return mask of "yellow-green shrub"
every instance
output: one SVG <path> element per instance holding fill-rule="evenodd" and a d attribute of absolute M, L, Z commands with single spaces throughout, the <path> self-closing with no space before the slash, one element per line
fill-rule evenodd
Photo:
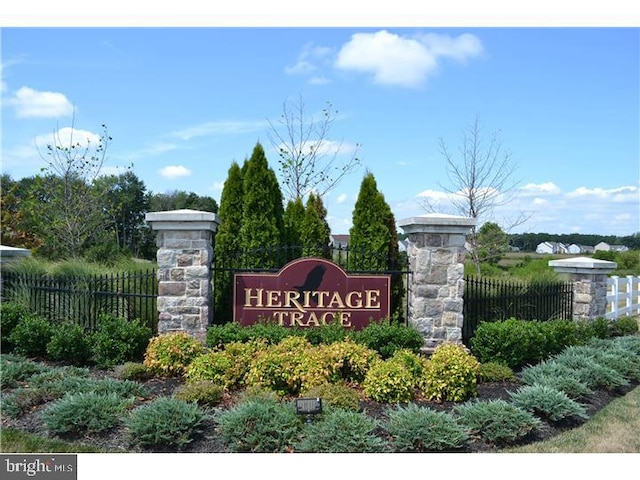
<path fill-rule="evenodd" d="M 462 345 L 445 343 L 437 347 L 429 360 L 425 364 L 420 386 L 426 398 L 437 402 L 448 401 L 462 401 L 477 395 L 477 379 L 481 363 Z"/>
<path fill-rule="evenodd" d="M 350 338 L 327 345 L 321 345 L 317 347 L 320 360 L 328 369 L 330 382 L 349 381 L 362 382 L 371 365 L 380 359 L 379 355 L 375 350 L 371 349 L 364 345 L 356 343 Z"/>
<path fill-rule="evenodd" d="M 202 342 L 189 335 L 188 333 L 180 331 L 161 334 L 151 339 L 145 353 L 144 364 L 149 370 L 158 375 L 165 376 L 182 375 L 189 364 L 204 351 L 204 346 Z"/>
<path fill-rule="evenodd" d="M 328 369 L 318 361 L 317 349 L 303 337 L 291 336 L 285 338 L 277 344 L 269 347 L 255 357 L 252 361 L 245 380 L 248 387 L 263 387 L 275 392 L 280 395 L 297 395 L 300 391 L 328 382 Z"/>
<path fill-rule="evenodd" d="M 408 402 L 414 397 L 416 381 L 414 376 L 403 361 L 397 358 L 392 357 L 383 361 L 379 361 L 372 365 L 366 375 L 362 384 L 364 393 L 374 401 L 393 403 Z"/>

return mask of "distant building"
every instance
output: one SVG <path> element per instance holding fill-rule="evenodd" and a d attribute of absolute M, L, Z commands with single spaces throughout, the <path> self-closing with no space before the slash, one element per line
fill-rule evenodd
<path fill-rule="evenodd" d="M 546 241 L 539 244 L 536 249 L 536 253 L 541 254 L 565 254 L 569 253 L 569 247 L 563 243 Z"/>
<path fill-rule="evenodd" d="M 330 235 L 330 244 L 335 248 L 345 249 L 349 247 L 350 235 L 346 234 L 337 234 L 335 235 Z"/>

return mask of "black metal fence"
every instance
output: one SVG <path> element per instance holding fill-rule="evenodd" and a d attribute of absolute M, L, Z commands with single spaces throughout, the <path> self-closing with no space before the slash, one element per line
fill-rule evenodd
<path fill-rule="evenodd" d="M 88 330 L 93 330 L 97 327 L 100 317 L 106 314 L 131 320 L 137 319 L 151 328 L 153 332 L 157 332 L 157 305 L 158 283 L 155 269 L 142 272 L 109 274 L 89 276 L 55 276 L 9 272 L 2 272 L 2 300 L 12 300 L 29 306 L 31 311 L 54 322 L 68 321 L 79 324 Z"/>
<path fill-rule="evenodd" d="M 572 320 L 573 310 L 573 286 L 571 282 L 525 282 L 507 281 L 492 279 L 479 279 L 472 277 L 466 277 L 465 282 L 463 314 L 464 318 L 463 333 L 463 341 L 467 347 L 480 322 L 504 320 L 511 318 L 522 320 L 531 320 L 546 321 L 556 319 Z"/>

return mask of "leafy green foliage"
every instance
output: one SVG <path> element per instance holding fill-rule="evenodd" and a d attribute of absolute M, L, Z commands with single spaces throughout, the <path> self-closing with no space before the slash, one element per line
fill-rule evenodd
<path fill-rule="evenodd" d="M 190 443 L 198 432 L 206 416 L 196 403 L 189 403 L 172 397 L 159 397 L 151 402 L 140 406 L 134 409 L 125 423 L 129 429 L 131 443 L 146 448 L 170 448 L 175 447 L 179 449 Z"/>
<path fill-rule="evenodd" d="M 377 352 L 361 344 L 356 343 L 348 338 L 344 340 L 326 345 L 321 345 L 316 348 L 320 363 L 327 368 L 329 381 L 336 382 L 342 380 L 360 382 L 364 379 L 369 368 L 380 358 Z"/>
<path fill-rule="evenodd" d="M 49 430 L 57 434 L 80 435 L 87 433 L 103 432 L 116 426 L 120 423 L 122 415 L 127 407 L 134 403 L 115 394 L 102 394 L 91 392 L 67 395 L 50 406 L 42 413 L 42 418 Z"/>
<path fill-rule="evenodd" d="M 295 336 L 285 337 L 279 344 L 270 347 L 255 357 L 245 378 L 247 386 L 266 388 L 280 395 L 297 395 L 300 391 L 328 382 L 328 373 L 316 359 L 312 345 L 303 337 Z"/>
<path fill-rule="evenodd" d="M 189 403 L 194 402 L 198 403 L 200 406 L 215 407 L 222 401 L 224 389 L 223 387 L 211 381 L 203 380 L 188 383 L 181 386 L 174 392 L 173 397 L 175 398 Z"/>
<path fill-rule="evenodd" d="M 15 302 L 5 301 L 0 302 L 0 348 L 3 353 L 8 353 L 12 351 L 13 345 L 10 339 L 10 336 L 13 330 L 18 324 L 22 318 L 29 316 L 29 310 L 24 306 Z"/>
<path fill-rule="evenodd" d="M 54 333 L 54 328 L 51 322 L 45 318 L 32 314 L 27 316 L 22 317 L 18 323 L 11 332 L 9 338 L 14 347 L 13 351 L 19 355 L 30 357 L 47 358 L 47 345 L 51 339 Z"/>
<path fill-rule="evenodd" d="M 436 348 L 430 359 L 426 362 L 422 379 L 422 391 L 426 398 L 439 402 L 446 401 L 462 401 L 477 395 L 477 379 L 481 363 L 462 345 L 443 343 Z"/>
<path fill-rule="evenodd" d="M 229 388 L 235 384 L 235 380 L 229 374 L 234 364 L 234 359 L 228 354 L 226 350 L 221 351 L 210 351 L 194 358 L 186 368 L 184 374 L 185 378 L 190 382 L 202 381 L 206 380 L 223 388 Z"/>
<path fill-rule="evenodd" d="M 144 357 L 144 365 L 151 371 L 162 376 L 167 376 L 182 375 L 190 363 L 204 351 L 204 344 L 183 331 L 177 331 L 161 334 L 156 336 L 149 341 Z"/>
<path fill-rule="evenodd" d="M 407 402 L 414 398 L 417 380 L 411 371 L 407 369 L 406 364 L 402 361 L 392 357 L 386 360 L 377 362 L 370 367 L 362 384 L 363 390 L 366 395 L 373 400 L 380 402 L 396 403 Z"/>
<path fill-rule="evenodd" d="M 304 397 L 314 398 L 321 397 L 323 404 L 323 408 L 340 408 L 355 411 L 359 411 L 359 395 L 355 390 L 342 383 L 327 383 L 313 387 L 302 393 Z"/>
<path fill-rule="evenodd" d="M 321 415 L 319 419 L 304 426 L 301 440 L 295 444 L 295 451 L 310 453 L 377 453 L 385 451 L 385 441 L 376 435 L 375 431 L 379 426 L 377 421 L 362 414 L 350 410 L 338 409 L 332 409 Z"/>
<path fill-rule="evenodd" d="M 229 451 L 234 452 L 275 453 L 289 451 L 296 440 L 302 428 L 302 419 L 296 414 L 293 405 L 285 404 L 267 396 L 250 398 L 227 410 L 218 411 L 215 416 L 221 440 Z"/>
<path fill-rule="evenodd" d="M 511 400 L 514 405 L 532 413 L 539 418 L 552 422 L 557 422 L 569 418 L 587 419 L 588 417 L 586 409 L 583 405 L 568 397 L 567 394 L 553 387 L 544 385 L 535 384 L 523 387 L 514 392 L 510 392 Z"/>
<path fill-rule="evenodd" d="M 124 380 L 139 381 L 144 381 L 150 379 L 153 375 L 142 362 L 125 362 L 124 364 L 116 366 L 114 370 L 116 374 L 119 378 Z"/>
<path fill-rule="evenodd" d="M 454 451 L 463 447 L 470 437 L 464 427 L 458 424 L 456 417 L 448 412 L 440 412 L 411 403 L 405 407 L 401 406 L 387 411 L 387 419 L 382 426 L 392 437 L 390 441 L 391 449 L 395 452 L 431 452 Z"/>
<path fill-rule="evenodd" d="M 334 321 L 312 328 L 305 328 L 302 332 L 306 339 L 313 345 L 319 345 L 323 344 L 327 345 L 336 342 L 344 341 L 348 336 L 347 331 L 338 321 Z"/>
<path fill-rule="evenodd" d="M 128 362 L 141 360 L 147 347 L 152 334 L 151 329 L 137 320 L 130 320 L 110 315 L 102 315 L 97 330 L 92 335 L 92 343 L 93 359 L 99 367 L 108 368 Z"/>
<path fill-rule="evenodd" d="M 50 359 L 61 361 L 65 361 L 71 364 L 80 366 L 89 364 L 93 356 L 91 340 L 87 333 L 82 327 L 76 324 L 63 323 L 55 326 L 51 339 L 47 345 L 47 354 Z"/>
<path fill-rule="evenodd" d="M 471 401 L 454 407 L 454 411 L 458 416 L 460 423 L 466 427 L 472 436 L 479 436 L 491 444 L 502 445 L 512 444 L 526 436 L 542 426 L 542 421 L 529 412 L 504 400 L 491 400 L 489 401 Z"/>
<path fill-rule="evenodd" d="M 404 349 L 408 349 L 417 353 L 424 345 L 424 339 L 421 333 L 414 327 L 392 322 L 387 319 L 377 322 L 373 322 L 361 330 L 355 333 L 353 338 L 356 342 L 361 343 L 372 349 L 377 351 L 383 359 L 390 358 L 397 350 Z"/>
<path fill-rule="evenodd" d="M 478 372 L 478 381 L 482 383 L 497 382 L 506 381 L 513 382 L 517 380 L 514 371 L 507 366 L 494 362 L 481 363 Z"/>

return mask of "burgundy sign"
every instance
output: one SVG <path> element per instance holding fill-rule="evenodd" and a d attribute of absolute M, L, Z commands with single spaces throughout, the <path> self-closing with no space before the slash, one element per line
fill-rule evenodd
<path fill-rule="evenodd" d="M 338 265 L 328 260 L 319 258 L 304 258 L 292 261 L 286 265 L 276 274 L 262 274 L 244 273 L 235 275 L 234 290 L 234 320 L 245 326 L 264 320 L 269 319 L 287 327 L 314 327 L 329 323 L 335 320 L 340 322 L 343 327 L 358 330 L 368 325 L 372 320 L 377 321 L 390 315 L 390 285 L 391 279 L 389 275 L 349 275 Z"/>

